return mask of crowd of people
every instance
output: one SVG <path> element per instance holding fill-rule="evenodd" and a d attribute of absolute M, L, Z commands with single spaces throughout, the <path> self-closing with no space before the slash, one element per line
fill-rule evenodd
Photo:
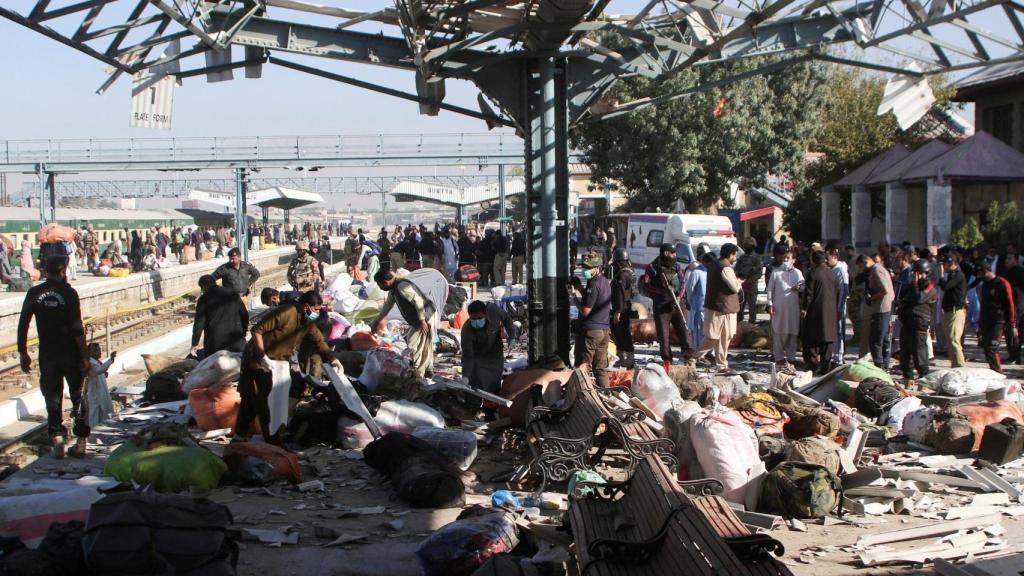
<path fill-rule="evenodd" d="M 986 253 L 949 246 L 917 249 L 909 243 L 893 246 L 884 243 L 871 253 L 859 253 L 853 246 L 789 243 L 784 236 L 763 247 L 772 255 L 766 264 L 753 238 L 744 243 L 743 250 L 731 242 L 721 246 L 717 254 L 706 245 L 697 246 L 695 262 L 681 263 L 672 244 L 661 245 L 659 257 L 647 264 L 641 277 L 634 281 L 634 265 L 625 246 L 594 245 L 581 257 L 581 274 L 587 285 L 575 278 L 579 316 L 576 329 L 576 363 L 591 364 L 599 381 L 605 381 L 607 343 L 614 340 L 622 367 L 632 367 L 634 349 L 629 320 L 637 317 L 631 306 L 637 292 L 649 297 L 660 356 L 666 365 L 673 362 L 672 341 L 678 342 L 680 361 L 712 365 L 721 373 L 729 373 L 728 349 L 744 316 L 755 323 L 760 279 L 764 277 L 772 357 L 780 371 L 793 372 L 797 364 L 820 375 L 845 362 L 847 325 L 851 324 L 859 355 L 869 355 L 876 365 L 911 380 L 926 375 L 935 354 L 946 355 L 953 367 L 964 366 L 963 340 L 966 333 L 976 334 L 990 369 L 1003 372 L 999 344 L 1005 339 L 1009 362 L 1021 363 L 1021 300 L 1024 295 L 1024 268 L 1012 243 L 1001 255 L 993 248 Z M 605 242 L 614 242 L 612 233 L 604 235 Z"/>

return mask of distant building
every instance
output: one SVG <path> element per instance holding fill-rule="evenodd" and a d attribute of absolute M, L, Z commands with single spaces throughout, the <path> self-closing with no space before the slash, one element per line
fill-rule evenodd
<path fill-rule="evenodd" d="M 975 102 L 975 124 L 978 130 L 983 130 L 1019 151 L 1024 153 L 1024 60 L 986 67 L 956 82 L 957 93 L 954 99 L 961 102 Z"/>

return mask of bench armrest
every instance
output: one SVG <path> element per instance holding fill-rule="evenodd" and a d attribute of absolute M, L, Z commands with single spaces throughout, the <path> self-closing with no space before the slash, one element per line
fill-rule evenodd
<path fill-rule="evenodd" d="M 721 495 L 724 491 L 724 486 L 719 480 L 710 478 L 694 480 L 687 481 L 677 480 L 678 484 L 688 496 L 695 497 Z"/>
<path fill-rule="evenodd" d="M 785 552 L 784 544 L 768 535 L 759 533 L 746 536 L 724 538 L 724 540 L 738 557 L 745 562 L 757 562 L 769 560 L 773 554 L 781 558 Z"/>

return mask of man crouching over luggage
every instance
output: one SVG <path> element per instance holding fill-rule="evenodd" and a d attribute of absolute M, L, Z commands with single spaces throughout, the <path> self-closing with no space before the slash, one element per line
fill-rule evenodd
<path fill-rule="evenodd" d="M 311 291 L 303 294 L 297 302 L 281 304 L 266 315 L 251 331 L 251 339 L 244 349 L 238 389 L 241 399 L 235 434 L 237 439 L 248 439 L 252 419 L 258 418 L 265 442 L 280 445 L 281 439 L 276 431 L 270 431 L 270 411 L 268 400 L 273 384 L 273 369 L 269 360 L 287 362 L 300 342 L 305 338 L 317 351 L 324 362 L 330 362 L 340 373 L 342 369 L 316 325 L 323 304 L 319 294 Z"/>

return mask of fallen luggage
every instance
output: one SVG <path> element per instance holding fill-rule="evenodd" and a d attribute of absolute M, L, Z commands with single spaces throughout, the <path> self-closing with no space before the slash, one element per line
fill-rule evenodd
<path fill-rule="evenodd" d="M 195 359 L 185 359 L 174 363 L 157 371 L 147 378 L 145 391 L 142 397 L 147 401 L 155 403 L 172 402 L 186 399 L 188 394 L 181 389 L 186 376 L 199 364 Z"/>
<path fill-rule="evenodd" d="M 823 517 L 833 511 L 841 500 L 842 484 L 838 477 L 823 466 L 799 462 L 784 462 L 768 473 L 762 481 L 758 512 L 776 514 L 787 518 L 810 519 Z"/>
<path fill-rule="evenodd" d="M 503 511 L 487 515 L 460 519 L 444 526 L 423 540 L 417 549 L 416 553 L 427 576 L 470 576 L 492 556 L 509 552 L 519 544 L 515 522 Z"/>
<path fill-rule="evenodd" d="M 747 485 L 757 476 L 761 463 L 759 455 L 757 438 L 752 429 L 734 411 L 717 411 L 696 415 L 690 419 L 690 434 L 697 458 L 706 477 L 720 480 L 724 487 L 723 498 L 732 502 L 745 503 Z"/>
<path fill-rule="evenodd" d="M 854 407 L 862 413 L 870 417 L 877 418 L 901 400 L 903 396 L 899 390 L 891 383 L 872 376 L 860 382 L 853 395 Z"/>
<path fill-rule="evenodd" d="M 668 375 L 662 365 L 655 363 L 649 363 L 642 370 L 638 371 L 632 385 L 632 392 L 659 418 L 663 417 L 664 412 L 671 408 L 673 404 L 682 401 L 678 387 Z"/>
<path fill-rule="evenodd" d="M 926 443 L 934 448 L 941 454 L 967 454 L 972 450 L 975 442 L 975 432 L 966 416 L 960 413 L 953 407 L 949 407 L 938 412 L 929 426 L 926 436 Z"/>
<path fill-rule="evenodd" d="M 53 523 L 63 521 L 86 521 L 90 506 L 102 497 L 95 486 L 77 486 L 72 489 L 34 494 L 6 496 L 2 498 L 3 504 L 0 508 L 0 534 L 7 536 L 17 536 L 29 547 L 36 547 L 46 536 L 48 527 Z"/>
<path fill-rule="evenodd" d="M 459 267 L 456 273 L 456 279 L 458 282 L 471 283 L 479 282 L 481 276 L 479 271 L 474 265 L 466 264 Z"/>
<path fill-rule="evenodd" d="M 189 406 L 199 428 L 204 431 L 210 431 L 228 428 L 234 429 L 237 421 L 241 399 L 236 387 L 232 384 L 210 388 L 198 388 L 191 391 L 188 396 Z"/>
<path fill-rule="evenodd" d="M 450 430 L 428 427 L 418 427 L 411 435 L 428 443 L 442 455 L 462 470 L 467 471 L 477 456 L 477 437 L 474 432 L 466 430 Z"/>
<path fill-rule="evenodd" d="M 985 428 L 977 457 L 997 465 L 1001 465 L 1019 458 L 1024 454 L 1024 424 L 1012 418 L 1004 418 L 1001 422 L 990 424 Z"/>
<path fill-rule="evenodd" d="M 790 446 L 786 454 L 785 460 L 792 462 L 802 462 L 820 465 L 837 475 L 841 473 L 840 447 L 831 439 L 818 436 L 811 436 L 794 441 Z"/>
<path fill-rule="evenodd" d="M 46 536 L 36 549 L 46 554 L 58 569 L 58 576 L 73 576 L 88 574 L 82 547 L 82 541 L 85 525 L 83 521 L 74 520 L 67 522 L 55 522 L 49 526 Z M 1 569 L 0 574 L 4 574 Z"/>
<path fill-rule="evenodd" d="M 122 492 L 108 495 L 92 505 L 82 540 L 83 551 L 88 568 L 94 573 L 106 576 L 153 575 L 175 574 L 179 576 L 230 576 L 235 574 L 238 553 L 236 544 L 227 537 L 227 530 L 232 521 L 230 510 L 205 498 L 148 492 Z"/>
<path fill-rule="evenodd" d="M 465 489 L 458 469 L 428 443 L 418 438 L 398 432 L 389 432 L 381 438 L 373 441 L 363 451 L 365 462 L 379 472 L 389 477 L 398 497 L 415 507 L 442 508 L 462 507 L 465 502 Z"/>
<path fill-rule="evenodd" d="M 152 484 L 157 491 L 166 492 L 173 492 L 193 487 L 201 489 L 212 489 L 218 486 L 227 467 L 223 461 L 202 447 L 161 445 L 148 449 L 133 442 L 125 442 L 112 452 L 104 467 L 104 473 L 124 482 L 134 482 L 140 485 Z"/>
<path fill-rule="evenodd" d="M 189 371 L 182 383 L 181 388 L 182 392 L 189 394 L 193 389 L 211 387 L 237 381 L 239 377 L 241 364 L 241 354 L 225 350 L 221 350 L 205 358 Z"/>
<path fill-rule="evenodd" d="M 1024 423 L 1024 416 L 1016 403 L 1008 400 L 998 400 L 1000 401 L 961 405 L 957 407 L 957 411 L 967 417 L 974 431 L 974 449 L 979 449 L 984 433 L 984 428 L 990 424 L 1000 422 L 1008 418 Z"/>
<path fill-rule="evenodd" d="M 223 459 L 230 470 L 237 471 L 243 459 L 247 457 L 254 457 L 267 462 L 276 476 L 297 483 L 301 482 L 301 472 L 299 462 L 296 455 L 280 447 L 264 443 L 242 442 L 233 442 L 224 446 Z"/>
<path fill-rule="evenodd" d="M 405 434 L 410 434 L 418 427 L 444 428 L 444 417 L 437 410 L 425 404 L 403 400 L 382 402 L 373 418 L 381 433 L 398 432 Z M 343 447 L 349 449 L 359 449 L 365 447 L 375 439 L 365 423 L 341 417 L 338 422 L 340 430 L 340 440 Z"/>

